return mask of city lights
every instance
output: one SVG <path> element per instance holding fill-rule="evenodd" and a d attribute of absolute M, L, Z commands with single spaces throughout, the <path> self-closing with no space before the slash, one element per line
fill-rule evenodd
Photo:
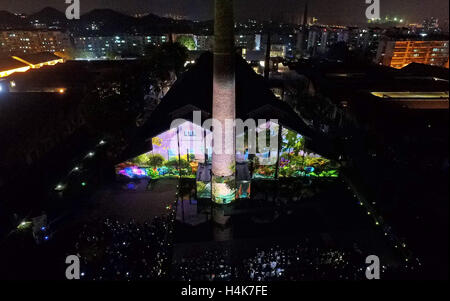
<path fill-rule="evenodd" d="M 136 281 L 148 283 L 180 282 L 182 287 L 155 285 L 163 294 L 204 296 L 247 295 L 251 287 L 278 298 L 274 283 L 293 282 L 295 295 L 303 294 L 298 281 L 335 281 L 448 279 L 447 223 L 448 179 L 449 42 L 447 1 L 390 1 L 388 6 L 377 0 L 343 1 L 208 0 L 209 5 L 190 5 L 197 0 L 185 0 L 185 5 L 175 5 L 168 0 L 157 7 L 115 0 L 114 8 L 95 0 L 81 9 L 80 20 L 68 21 L 80 8 L 76 0 L 65 13 L 63 3 L 45 8 L 39 1 L 23 0 L 22 6 L 12 2 L 0 11 L 0 213 L 2 220 L 0 231 L 0 276 L 7 279 L 64 279 L 85 282 Z M 237 283 L 230 290 L 215 283 Z M 212 283 L 202 291 L 195 283 Z M 239 283 L 256 283 L 248 287 Z"/>

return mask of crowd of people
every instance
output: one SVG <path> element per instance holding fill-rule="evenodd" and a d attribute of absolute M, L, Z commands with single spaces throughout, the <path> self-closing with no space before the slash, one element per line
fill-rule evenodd
<path fill-rule="evenodd" d="M 266 249 L 256 250 L 256 255 L 244 260 L 240 270 L 239 276 L 243 280 L 259 281 L 304 280 L 355 280 L 364 277 L 364 259 L 359 257 L 357 253 L 352 251 L 346 251 L 327 248 L 309 247 L 306 245 L 298 244 L 294 247 L 288 248 L 283 248 L 277 245 Z"/>
<path fill-rule="evenodd" d="M 289 247 L 274 246 L 260 249 L 256 248 L 254 254 L 238 260 L 233 259 L 228 249 L 207 250 L 202 253 L 192 254 L 174 262 L 172 273 L 172 278 L 176 280 L 189 281 L 259 281 L 263 282 L 267 281 L 328 280 L 352 280 L 365 279 L 365 260 L 359 253 L 352 249 L 348 250 L 341 250 L 323 247 L 312 247 L 305 243 L 299 243 L 295 246 Z"/>
<path fill-rule="evenodd" d="M 207 250 L 201 253 L 200 257 L 198 253 L 191 256 L 182 257 L 179 261 L 174 260 L 173 265 L 173 276 L 174 280 L 189 281 L 213 281 L 217 280 L 222 281 L 226 281 L 233 280 L 234 271 L 230 261 L 230 253 L 228 249 L 222 249 L 220 250 L 217 249 L 213 250 Z"/>
<path fill-rule="evenodd" d="M 139 223 L 133 220 L 124 223 L 116 219 L 106 219 L 100 223 L 85 224 L 78 236 L 75 248 L 80 259 L 81 273 L 81 278 L 87 280 L 154 280 L 166 278 L 171 256 L 170 251 L 174 220 L 174 211 L 167 215 L 156 217 L 149 222 Z"/>

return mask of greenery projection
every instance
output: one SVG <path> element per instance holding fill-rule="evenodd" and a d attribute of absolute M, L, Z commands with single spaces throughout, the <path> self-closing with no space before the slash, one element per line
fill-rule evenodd
<path fill-rule="evenodd" d="M 195 178 L 196 172 L 199 164 L 193 160 L 194 155 L 184 155 L 179 158 L 175 156 L 167 160 L 160 154 L 150 152 L 141 155 L 126 162 L 120 164 L 116 166 L 117 174 L 129 177 L 130 178 L 137 178 L 148 177 L 155 179 L 166 177 L 178 177 L 181 175 L 182 177 Z"/>
<path fill-rule="evenodd" d="M 266 145 L 258 146 L 256 154 L 249 154 L 247 146 L 239 152 L 238 159 L 249 164 L 239 164 L 240 181 L 233 177 L 222 177 L 212 176 L 211 181 L 205 181 L 205 173 L 201 172 L 197 181 L 197 197 L 202 198 L 213 198 L 216 203 L 227 204 L 236 199 L 250 198 L 251 179 L 268 179 L 297 177 L 332 178 L 339 176 L 339 164 L 333 161 L 311 152 L 307 149 L 305 137 L 291 130 L 285 128 L 281 128 L 281 144 L 278 148 L 274 146 L 269 146 L 270 137 L 278 139 L 279 128 L 273 126 L 271 131 L 266 133 Z M 116 174 L 131 178 L 146 178 L 155 179 L 175 177 L 196 178 L 199 165 L 204 157 L 202 148 L 197 148 L 188 143 L 192 137 L 196 137 L 199 130 L 187 123 L 180 127 L 178 131 L 170 130 L 152 139 L 153 150 L 116 166 Z M 236 172 L 236 164 L 229 167 Z M 171 143 L 178 138 L 181 143 Z"/>
<path fill-rule="evenodd" d="M 197 181 L 197 197 L 200 198 L 211 198 L 211 184 L 212 183 L 208 182 Z"/>
<path fill-rule="evenodd" d="M 279 160 L 279 166 L 278 173 L 279 177 L 338 177 L 339 173 L 338 172 L 339 164 L 331 160 L 325 158 L 313 153 L 309 153 L 305 147 L 305 138 L 294 131 L 284 128 L 282 130 L 282 139 L 281 150 Z M 252 163 L 255 168 L 253 174 L 253 178 L 274 178 L 276 173 L 276 165 L 259 165 L 259 156 L 256 156 Z"/>
<path fill-rule="evenodd" d="M 218 204 L 228 204 L 235 200 L 236 196 L 236 181 L 234 176 L 227 177 L 215 176 L 213 174 L 212 181 L 215 183 L 212 186 L 212 193 L 213 201 Z"/>

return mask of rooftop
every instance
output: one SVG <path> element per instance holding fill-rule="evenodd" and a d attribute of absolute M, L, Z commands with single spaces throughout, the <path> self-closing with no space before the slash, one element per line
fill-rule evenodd
<path fill-rule="evenodd" d="M 25 67 L 29 67 L 25 63 L 18 61 L 12 58 L 8 57 L 9 58 L 0 58 L 0 72 L 16 69 Z"/>

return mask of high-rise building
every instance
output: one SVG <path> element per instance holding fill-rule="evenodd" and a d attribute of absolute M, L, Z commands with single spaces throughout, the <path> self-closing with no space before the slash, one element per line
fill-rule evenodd
<path fill-rule="evenodd" d="M 423 31 L 427 33 L 436 33 L 440 32 L 439 23 L 438 19 L 433 17 L 428 17 L 430 18 L 425 18 L 422 23 Z"/>
<path fill-rule="evenodd" d="M 77 50 L 80 51 L 82 56 L 97 57 L 104 57 L 112 54 L 117 55 L 132 54 L 139 55 L 143 53 L 145 47 L 149 45 L 158 46 L 168 41 L 169 37 L 166 35 L 148 35 L 144 36 L 124 35 L 118 35 L 116 36 L 79 36 L 74 38 L 74 45 Z"/>
<path fill-rule="evenodd" d="M 214 40 L 214 36 L 210 35 L 196 35 L 194 37 L 196 44 L 197 50 L 202 51 L 211 51 L 213 48 Z"/>
<path fill-rule="evenodd" d="M 382 40 L 379 45 L 375 61 L 377 63 L 395 68 L 402 68 L 411 63 L 418 63 L 439 66 L 448 68 L 449 58 L 449 41 L 434 41 L 412 40 Z"/>
<path fill-rule="evenodd" d="M 71 47 L 70 39 L 68 34 L 60 31 L 42 30 L 7 30 L 3 31 L 0 31 L 0 54 L 6 55 L 27 54 L 46 52 L 62 52 Z"/>

